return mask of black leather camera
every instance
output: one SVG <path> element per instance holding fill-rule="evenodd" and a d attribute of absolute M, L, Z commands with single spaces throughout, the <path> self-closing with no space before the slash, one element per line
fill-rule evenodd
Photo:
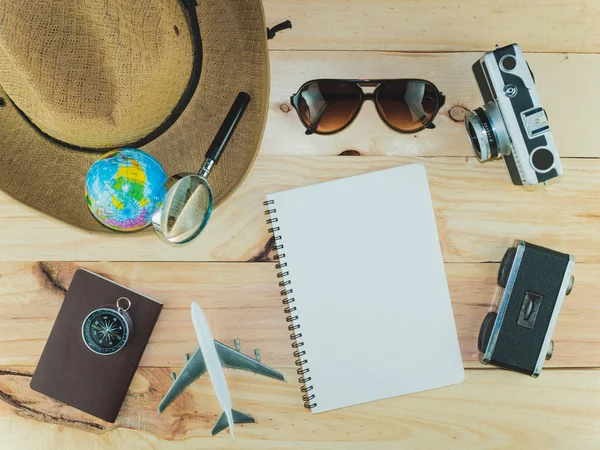
<path fill-rule="evenodd" d="M 564 297 L 571 292 L 574 281 L 573 274 L 574 260 L 573 256 L 521 241 L 517 240 L 505 253 L 498 274 L 498 283 L 501 288 L 492 311 L 488 313 L 481 327 L 478 342 L 481 362 L 538 377 L 545 359 L 550 359 L 555 345 L 551 339 Z"/>

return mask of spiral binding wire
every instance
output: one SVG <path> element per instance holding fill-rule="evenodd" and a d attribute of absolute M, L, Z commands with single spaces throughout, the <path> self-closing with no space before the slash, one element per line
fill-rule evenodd
<path fill-rule="evenodd" d="M 305 350 L 301 350 L 305 343 L 300 340 L 302 337 L 302 333 L 297 331 L 302 327 L 298 323 L 299 316 L 295 313 L 297 307 L 291 306 L 295 301 L 294 297 L 290 297 L 294 290 L 288 287 L 292 282 L 283 278 L 289 276 L 289 271 L 285 270 L 287 263 L 282 261 L 286 254 L 279 251 L 284 249 L 283 245 L 276 242 L 281 240 L 281 235 L 275 235 L 281 229 L 277 226 L 273 226 L 267 230 L 269 233 L 273 233 L 275 244 L 272 248 L 278 253 L 273 258 L 279 262 L 274 267 L 279 270 L 277 277 L 282 279 L 278 284 L 283 288 L 280 292 L 281 296 L 286 297 L 281 301 L 285 305 L 284 312 L 288 315 L 285 321 L 289 323 L 288 330 L 291 331 L 290 338 L 292 341 L 293 354 L 296 359 L 295 364 L 298 367 L 296 371 L 299 376 L 298 381 L 302 385 L 301 390 L 305 408 L 310 409 L 317 407 L 317 403 L 313 402 L 315 395 L 310 393 L 313 389 L 311 383 L 311 377 L 305 375 L 311 372 L 309 368 L 305 367 L 308 362 Z M 276 209 L 272 207 L 274 200 L 268 200 L 263 202 L 264 207 L 269 207 L 264 214 L 272 216 L 265 222 L 270 225 L 277 223 L 279 220 L 271 215 L 276 214 Z"/>

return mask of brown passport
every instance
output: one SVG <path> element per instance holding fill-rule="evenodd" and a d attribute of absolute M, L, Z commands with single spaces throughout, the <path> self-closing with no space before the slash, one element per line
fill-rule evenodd
<path fill-rule="evenodd" d="M 53 327 L 30 384 L 31 389 L 111 423 L 115 421 L 143 353 L 163 306 L 158 302 L 84 269 L 79 269 L 75 274 Z M 98 354 L 89 349 L 83 340 L 82 327 L 84 321 L 91 312 L 97 309 L 115 305 L 119 297 L 125 297 L 131 301 L 131 306 L 127 312 L 131 319 L 130 333 L 125 345 L 118 352 L 108 355 Z"/>

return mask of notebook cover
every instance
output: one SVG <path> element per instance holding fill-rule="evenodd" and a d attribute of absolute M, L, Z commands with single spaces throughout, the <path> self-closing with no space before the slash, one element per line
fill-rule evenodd
<path fill-rule="evenodd" d="M 290 312 L 288 320 L 294 323 L 297 344 L 302 343 L 302 355 L 296 364 L 302 365 L 303 377 L 306 382 L 304 402 L 315 413 L 458 383 L 464 380 L 464 372 L 426 171 L 421 164 L 412 164 L 267 195 L 268 207 L 279 249 L 280 277 L 285 285 L 283 294 L 289 293 Z"/>
<path fill-rule="evenodd" d="M 140 360 L 162 308 L 162 304 L 84 269 L 79 269 L 75 274 L 53 327 L 30 384 L 31 389 L 111 423 L 115 421 Z M 131 300 L 131 306 L 128 312 L 132 321 L 131 333 L 125 346 L 113 355 L 100 355 L 93 352 L 85 345 L 82 336 L 82 324 L 89 313 L 96 309 L 115 304 L 118 298 L 124 296 Z"/>

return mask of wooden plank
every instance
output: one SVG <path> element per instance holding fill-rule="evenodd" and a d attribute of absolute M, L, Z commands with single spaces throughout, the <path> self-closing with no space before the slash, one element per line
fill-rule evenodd
<path fill-rule="evenodd" d="M 587 449 L 600 447 L 600 370 L 547 370 L 537 379 L 502 371 L 468 371 L 463 384 L 362 405 L 312 416 L 302 405 L 293 369 L 285 370 L 287 384 L 235 371 L 226 371 L 234 407 L 253 416 L 257 423 L 236 426 L 237 443 L 233 443 L 227 431 L 211 438 L 210 431 L 220 412 L 207 376 L 198 380 L 162 416 L 157 416 L 156 409 L 170 382 L 168 368 L 146 368 L 138 371 L 116 424 L 108 424 L 29 390 L 30 369 L 17 367 L 0 370 L 0 430 L 5 448 L 35 448 L 41 450 L 55 448 L 144 448 L 297 449 L 388 449 L 392 448 L 501 449 L 529 448 L 560 449 L 568 448 Z"/>
<path fill-rule="evenodd" d="M 483 53 L 419 54 L 388 52 L 290 51 L 286 52 L 271 52 L 271 96 L 269 116 L 261 151 L 262 155 L 337 155 L 348 150 L 358 151 L 361 155 L 448 156 L 473 156 L 462 120 L 463 108 L 474 109 L 483 105 L 483 101 L 471 70 L 472 65 Z M 320 78 L 424 78 L 433 82 L 446 96 L 446 103 L 435 121 L 436 129 L 413 134 L 400 134 L 389 129 L 381 120 L 371 102 L 366 102 L 354 123 L 342 132 L 331 136 L 306 136 L 296 112 L 290 106 L 289 98 L 307 81 Z M 600 91 L 597 87 L 597 75 L 600 71 L 600 55 L 566 54 L 526 54 L 527 59 L 535 76 L 542 103 L 550 118 L 550 123 L 561 157 L 598 157 L 596 108 L 600 101 Z"/>
<path fill-rule="evenodd" d="M 333 0 L 325 3 L 318 0 L 307 0 L 300 2 L 284 2 L 277 0 L 264 0 L 268 26 L 272 26 L 281 21 L 291 19 L 294 29 L 280 33 L 270 43 L 270 49 L 295 50 L 393 50 L 416 51 L 483 51 L 491 49 L 497 44 L 504 45 L 517 42 L 528 51 L 543 52 L 598 52 L 600 48 L 600 2 L 596 0 L 578 2 L 561 0 L 548 0 L 532 2 L 521 2 L 517 0 L 507 0 L 500 2 L 482 2 L 471 0 L 450 3 L 442 0 L 407 1 L 401 2 L 394 0 Z"/>
<path fill-rule="evenodd" d="M 77 267 L 85 267 L 150 296 L 164 303 L 164 309 L 141 362 L 141 366 L 184 366 L 183 353 L 192 353 L 197 344 L 190 318 L 189 306 L 192 301 L 199 301 L 211 322 L 215 338 L 231 345 L 235 338 L 240 338 L 244 352 L 252 356 L 254 348 L 260 348 L 263 360 L 268 364 L 280 367 L 294 367 L 294 362 L 275 271 L 273 264 L 257 263 L 242 264 L 222 263 L 1 263 L 0 303 L 4 306 L 0 309 L 0 365 L 36 365 L 72 277 Z M 597 325 L 600 321 L 600 303 L 591 301 L 600 287 L 599 264 L 576 264 L 576 287 L 565 302 L 553 338 L 555 342 L 554 356 L 545 367 L 600 367 L 600 336 L 597 332 Z M 463 358 L 468 367 L 484 368 L 479 362 L 476 344 L 481 323 L 490 307 L 496 291 L 497 264 L 447 264 L 446 268 Z"/>
<path fill-rule="evenodd" d="M 228 202 L 215 211 L 206 229 L 197 241 L 183 248 L 173 248 L 159 241 L 150 230 L 134 235 L 102 234 L 92 235 L 41 216 L 0 193 L 0 260 L 163 260 L 236 261 L 260 260 L 268 257 L 269 239 L 262 202 L 268 193 L 416 162 L 423 163 L 427 169 L 445 262 L 500 261 L 507 247 L 517 238 L 574 254 L 579 262 L 600 262 L 597 194 L 600 190 L 600 160 L 568 159 L 564 161 L 565 176 L 551 185 L 528 189 L 512 186 L 502 162 L 480 164 L 473 158 L 344 157 L 259 157 L 247 180 Z"/>

